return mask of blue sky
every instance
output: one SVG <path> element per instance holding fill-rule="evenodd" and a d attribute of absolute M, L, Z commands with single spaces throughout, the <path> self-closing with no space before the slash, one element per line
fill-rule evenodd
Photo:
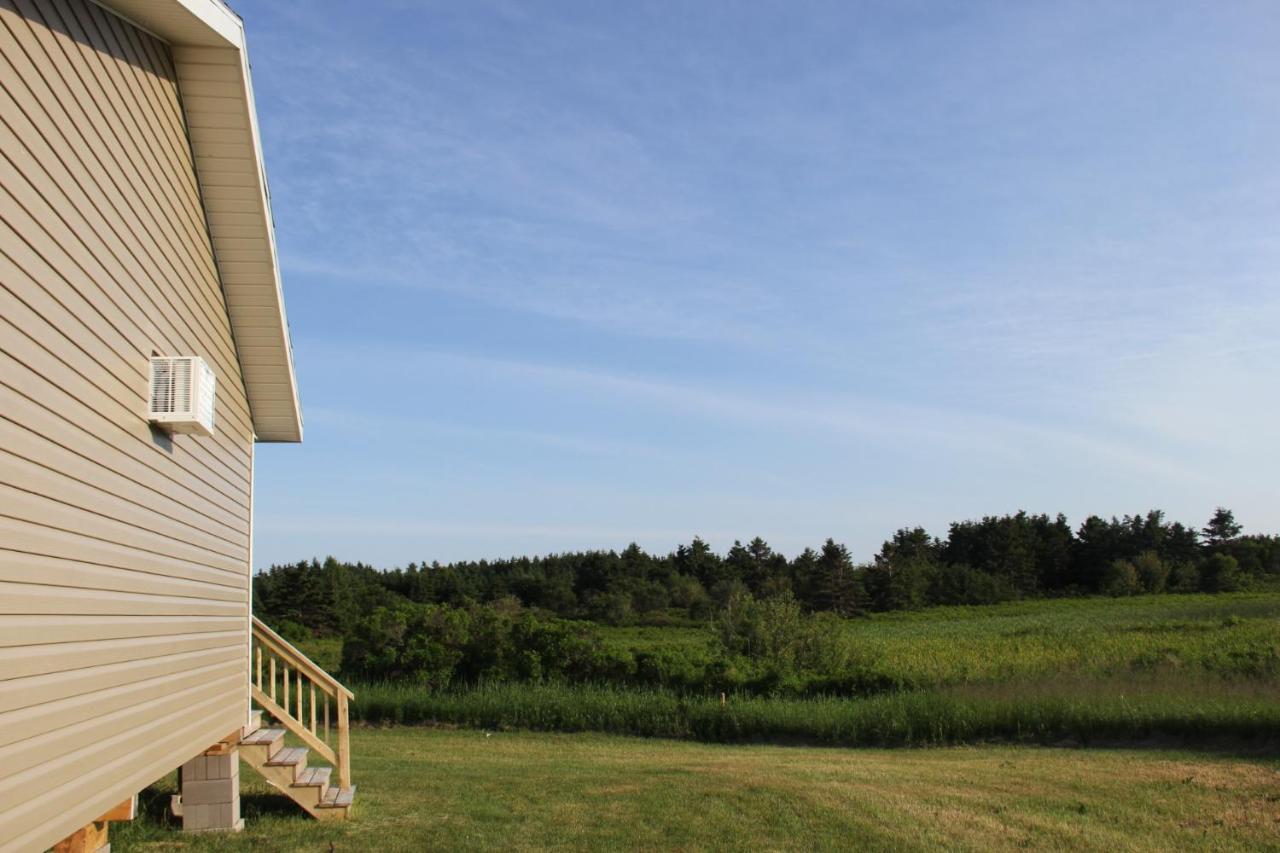
<path fill-rule="evenodd" d="M 949 520 L 1014 511 L 1121 514 L 1157 507 L 1197 525 L 1223 503 L 1253 532 L 1280 529 L 1276 425 L 1280 417 L 1280 12 L 1273 3 L 834 2 L 566 3 L 242 0 L 306 422 L 305 444 L 258 447 L 255 535 L 258 566 L 327 554 L 384 565 L 639 544 L 663 552 L 698 533 L 719 549 L 758 534 L 788 554 L 833 535 L 864 559 L 898 526 L 921 524 L 941 534 Z"/>

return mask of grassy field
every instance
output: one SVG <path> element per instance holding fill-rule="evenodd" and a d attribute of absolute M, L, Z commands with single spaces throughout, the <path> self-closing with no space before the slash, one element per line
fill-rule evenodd
<path fill-rule="evenodd" d="M 511 734 L 415 728 L 359 729 L 353 732 L 354 774 L 360 790 L 358 819 L 346 824 L 316 824 L 244 771 L 246 831 L 236 836 L 183 836 L 162 816 L 173 779 L 144 793 L 145 818 L 112 828 L 114 850 L 394 851 L 431 849 L 510 850 L 545 849 L 913 849 L 1280 850 L 1280 763 L 1273 759 L 1180 752 L 999 747 L 859 751 L 771 746 L 724 746 L 591 735 Z"/>
<path fill-rule="evenodd" d="M 1156 670 L 1197 671 L 1250 678 L 1280 676 L 1280 592 L 1266 592 L 1041 600 L 976 607 L 943 607 L 914 612 L 879 614 L 845 621 L 845 630 L 861 652 L 861 661 L 911 686 L 922 687 L 1032 679 L 1066 675 L 1097 677 Z M 633 651 L 668 649 L 695 651 L 708 646 L 708 631 L 693 628 L 620 627 L 603 629 L 608 644 Z"/>
<path fill-rule="evenodd" d="M 1112 682 L 1066 681 L 1056 684 L 975 686 L 921 690 L 852 699 L 840 698 L 725 697 L 687 697 L 659 690 L 545 684 L 495 684 L 441 693 L 403 685 L 359 685 L 353 715 L 373 724 L 446 724 L 479 729 L 592 732 L 736 743 L 772 742 L 849 747 L 888 746 L 926 746 L 999 741 L 1048 744 L 1133 743 L 1155 738 L 1190 744 L 1223 738 L 1260 747 L 1280 743 L 1280 685 L 1173 681 L 1163 678 Z"/>
<path fill-rule="evenodd" d="M 917 688 L 1066 676 L 1105 677 L 1131 672 L 1192 671 L 1250 678 L 1280 678 L 1280 591 L 1212 594 L 1042 600 L 976 607 L 943 607 L 914 612 L 897 612 L 847 620 L 844 629 L 862 652 L 862 661 Z M 631 626 L 600 628 L 605 644 L 634 652 L 668 649 L 695 654 L 708 652 L 712 635 L 704 628 Z M 337 672 L 341 657 L 341 639 L 323 638 L 298 642 L 298 646 L 325 669 Z"/>
<path fill-rule="evenodd" d="M 407 683 L 355 685 L 359 696 L 352 713 L 367 723 L 431 724 L 550 731 L 582 731 L 733 742 L 773 741 L 848 746 L 922 746 L 998 740 L 1044 743 L 1142 740 L 1153 736 L 1187 741 L 1224 736 L 1258 742 L 1280 742 L 1280 593 L 1041 601 L 975 608 L 947 608 L 844 622 L 870 667 L 901 688 L 854 698 L 729 695 L 722 706 L 719 695 L 611 685 L 493 684 L 438 692 Z M 694 652 L 709 643 L 708 632 L 690 628 L 607 628 L 605 641 L 640 652 L 663 648 Z"/>
<path fill-rule="evenodd" d="M 163 813 L 174 779 L 147 791 L 145 818 L 114 833 L 116 850 L 157 850 L 682 849 L 951 849 L 1280 850 L 1280 593 L 1029 602 L 876 616 L 843 624 L 868 666 L 903 688 L 855 698 L 711 695 L 609 685 L 493 684 L 435 693 L 409 684 L 357 685 L 353 716 L 366 722 L 436 724 L 385 728 L 363 725 L 353 731 L 354 775 L 360 790 L 357 822 L 318 825 L 246 771 L 243 836 L 182 837 Z M 679 655 L 708 655 L 709 633 L 701 628 L 603 628 L 605 643 L 635 652 L 666 650 Z M 325 668 L 337 668 L 341 642 L 324 640 L 303 645 Z"/>
<path fill-rule="evenodd" d="M 870 658 L 914 685 L 934 685 L 1031 679 L 1060 675 L 1107 676 L 1130 672 L 1198 670 L 1228 677 L 1259 678 L 1280 676 L 1280 593 L 1268 593 L 1047 600 L 983 607 L 941 608 L 913 613 L 897 613 L 847 623 L 847 629 Z"/>

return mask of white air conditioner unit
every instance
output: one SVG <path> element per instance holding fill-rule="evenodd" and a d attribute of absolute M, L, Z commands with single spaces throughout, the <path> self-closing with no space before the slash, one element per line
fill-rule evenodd
<path fill-rule="evenodd" d="M 216 376 L 202 358 L 195 356 L 177 357 L 151 357 L 149 421 L 170 432 L 211 436 L 214 430 Z"/>

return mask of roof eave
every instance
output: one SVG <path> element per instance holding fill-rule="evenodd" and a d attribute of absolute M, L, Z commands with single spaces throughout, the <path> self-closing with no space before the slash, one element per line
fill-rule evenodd
<path fill-rule="evenodd" d="M 171 45 L 205 212 L 251 412 L 257 442 L 301 442 L 303 423 L 277 255 L 276 244 L 243 25 L 239 17 L 220 0 L 94 0 L 111 11 L 134 22 Z"/>

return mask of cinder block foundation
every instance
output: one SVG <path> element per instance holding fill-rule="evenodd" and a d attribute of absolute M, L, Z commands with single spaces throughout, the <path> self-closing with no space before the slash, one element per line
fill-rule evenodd
<path fill-rule="evenodd" d="M 175 804 L 175 812 L 182 816 L 183 830 L 189 832 L 238 831 L 244 827 L 240 813 L 239 780 L 239 749 L 232 748 L 222 754 L 201 755 L 182 765 L 180 773 L 181 785 L 180 802 Z"/>

